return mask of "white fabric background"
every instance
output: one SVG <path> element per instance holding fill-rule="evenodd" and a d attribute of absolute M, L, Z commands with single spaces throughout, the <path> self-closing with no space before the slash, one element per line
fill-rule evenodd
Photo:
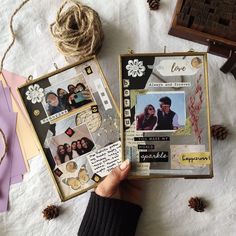
<path fill-rule="evenodd" d="M 235 126 L 236 122 L 236 82 L 232 75 L 223 73 L 218 69 L 226 59 L 209 55 L 209 77 L 212 124 L 218 123 L 226 125 L 230 131 L 230 135 L 226 141 L 213 141 L 214 170 L 215 178 L 208 180 L 160 179 L 147 181 L 143 193 L 145 201 L 142 214 L 137 231 L 138 236 L 152 236 L 156 235 L 165 236 L 195 236 L 223 235 L 232 236 L 236 234 L 236 203 L 235 199 L 236 193 L 236 152 L 235 148 L 236 140 Z M 127 53 L 127 49 L 131 48 L 136 52 L 162 52 L 166 44 L 168 52 L 186 51 L 193 47 L 196 51 L 206 51 L 206 47 L 192 42 L 169 36 L 168 32 L 176 1 L 166 0 L 161 1 L 160 11 L 150 11 L 146 0 L 82 0 L 97 11 L 101 18 L 105 35 L 105 40 L 99 56 L 99 61 L 110 84 L 111 89 L 118 103 L 119 100 L 118 81 L 118 54 Z M 24 176 L 24 182 L 11 187 L 10 196 L 10 212 L 0 214 L 0 236 L 37 235 L 76 235 L 90 194 L 87 193 L 64 203 L 60 202 L 43 160 L 40 156 L 33 159 L 30 163 L 31 171 Z M 4 68 L 8 70 L 27 77 L 30 74 L 37 76 L 44 74 L 53 69 L 53 61 L 61 67 L 66 64 L 63 58 L 57 51 L 49 32 L 49 24 L 53 22 L 56 16 L 56 12 L 62 1 L 50 0 L 31 0 L 15 18 L 14 26 L 17 36 L 16 42 L 6 59 Z M 0 7 L 0 55 L 2 56 L 10 41 L 10 35 L 8 25 L 10 17 L 14 10 L 22 1 L 18 0 L 2 0 Z M 206 198 L 210 203 L 209 208 L 203 213 L 198 213 L 188 208 L 188 200 L 192 195 Z M 61 205 L 62 211 L 60 215 L 56 220 L 46 221 L 42 218 L 41 212 L 47 204 L 57 203 Z"/>

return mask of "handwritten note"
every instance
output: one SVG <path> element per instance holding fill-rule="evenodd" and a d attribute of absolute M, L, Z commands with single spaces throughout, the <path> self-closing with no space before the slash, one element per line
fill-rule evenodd
<path fill-rule="evenodd" d="M 121 142 L 119 141 L 117 142 L 112 144 L 101 149 L 94 153 L 90 153 L 92 154 L 88 155 L 88 159 L 91 167 L 94 173 L 95 173 L 102 177 L 106 176 L 111 170 L 121 164 Z"/>

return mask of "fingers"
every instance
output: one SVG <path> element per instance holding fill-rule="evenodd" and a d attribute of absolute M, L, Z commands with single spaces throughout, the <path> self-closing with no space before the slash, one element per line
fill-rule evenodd
<path fill-rule="evenodd" d="M 130 165 L 129 160 L 125 160 L 120 166 L 113 169 L 110 173 L 98 186 L 95 192 L 99 195 L 105 197 L 111 197 L 117 194 L 120 182 L 126 178 L 128 174 L 130 169 Z"/>

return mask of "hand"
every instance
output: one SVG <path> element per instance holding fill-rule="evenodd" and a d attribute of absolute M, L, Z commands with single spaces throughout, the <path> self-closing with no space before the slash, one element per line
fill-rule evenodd
<path fill-rule="evenodd" d="M 131 202 L 137 204 L 141 204 L 141 188 L 140 181 L 138 180 L 125 180 L 130 170 L 130 164 L 129 160 L 125 160 L 120 166 L 113 169 L 110 173 L 98 186 L 95 191 L 97 195 L 104 197 L 113 198 L 119 199 Z"/>

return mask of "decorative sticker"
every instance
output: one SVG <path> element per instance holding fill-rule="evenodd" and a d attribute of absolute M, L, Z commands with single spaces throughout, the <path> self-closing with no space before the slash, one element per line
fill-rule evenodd
<path fill-rule="evenodd" d="M 33 84 L 35 85 L 31 85 L 28 87 L 28 91 L 26 91 L 25 95 L 27 96 L 26 98 L 34 104 L 39 103 L 41 103 L 44 97 L 44 89 L 39 86 L 38 84 Z"/>
<path fill-rule="evenodd" d="M 94 83 L 99 95 L 102 102 L 105 110 L 112 109 L 112 106 L 110 100 L 108 96 L 101 80 L 95 80 Z"/>
<path fill-rule="evenodd" d="M 129 60 L 127 66 L 126 64 L 126 68 L 128 71 L 128 76 L 136 77 L 139 76 L 137 77 L 142 77 L 144 74 L 145 70 L 145 66 L 143 65 L 143 61 L 139 61 L 138 59 L 133 59 L 135 60 Z"/>
<path fill-rule="evenodd" d="M 186 165 L 191 165 L 198 164 L 196 165 L 203 164 L 210 164 L 211 162 L 210 153 L 208 152 L 197 152 L 195 153 L 184 153 L 180 154 L 179 159 L 181 163 L 181 164 Z"/>
<path fill-rule="evenodd" d="M 155 67 L 159 73 L 163 76 L 175 76 L 192 75 L 196 74 L 198 70 L 202 65 L 203 64 L 201 58 L 197 57 L 187 57 L 184 59 L 171 59 L 161 60 L 161 62 Z"/>

